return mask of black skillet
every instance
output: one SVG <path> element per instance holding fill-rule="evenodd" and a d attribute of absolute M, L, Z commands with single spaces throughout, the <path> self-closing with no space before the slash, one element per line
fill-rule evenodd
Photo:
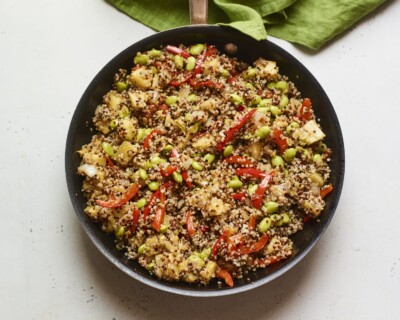
<path fill-rule="evenodd" d="M 344 176 L 345 166 L 344 143 L 339 123 L 332 104 L 321 86 L 308 70 L 296 59 L 278 46 L 268 41 L 257 41 L 233 29 L 208 25 L 192 25 L 158 33 L 144 39 L 132 45 L 113 58 L 94 78 L 82 96 L 74 113 L 70 126 L 67 138 L 65 160 L 67 184 L 73 207 L 87 234 L 96 247 L 117 267 L 133 278 L 158 289 L 182 295 L 202 297 L 223 296 L 246 291 L 269 282 L 286 272 L 296 264 L 308 253 L 325 231 L 335 212 L 341 193 Z M 331 182 L 334 188 L 330 195 L 326 197 L 326 207 L 318 220 L 306 224 L 303 230 L 292 237 L 297 252 L 290 258 L 266 269 L 261 269 L 249 274 L 247 279 L 236 280 L 233 288 L 221 285 L 216 280 L 207 286 L 190 285 L 182 282 L 172 283 L 159 280 L 152 276 L 136 262 L 126 259 L 123 252 L 116 249 L 113 237 L 102 232 L 100 226 L 89 219 L 84 212 L 86 201 L 81 191 L 83 178 L 75 174 L 80 163 L 80 158 L 77 152 L 82 146 L 90 141 L 93 133 L 90 126 L 96 107 L 101 103 L 103 95 L 111 89 L 114 74 L 121 68 L 129 70 L 132 66 L 134 57 L 138 51 L 144 51 L 170 44 L 175 45 L 186 44 L 205 43 L 214 45 L 223 53 L 225 44 L 230 43 L 236 44 L 238 48 L 237 52 L 234 56 L 250 64 L 260 57 L 277 62 L 281 74 L 287 75 L 302 93 L 303 97 L 309 97 L 313 103 L 315 113 L 326 135 L 326 143 L 333 151 L 330 164 L 331 170 Z M 204 10 L 203 15 L 197 16 L 197 21 L 205 21 Z M 192 11 L 192 20 L 196 12 Z"/>

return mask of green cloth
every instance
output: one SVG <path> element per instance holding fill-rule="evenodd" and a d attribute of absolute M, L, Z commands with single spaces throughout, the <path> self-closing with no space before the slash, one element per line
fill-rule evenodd
<path fill-rule="evenodd" d="M 225 0 L 214 0 L 209 2 L 209 24 L 217 24 L 230 26 L 258 40 L 266 39 L 267 34 L 317 50 L 324 44 L 350 27 L 381 4 L 386 0 L 246 0 L 229 1 Z M 158 31 L 189 24 L 189 0 L 106 0 L 110 3 L 136 20 Z"/>

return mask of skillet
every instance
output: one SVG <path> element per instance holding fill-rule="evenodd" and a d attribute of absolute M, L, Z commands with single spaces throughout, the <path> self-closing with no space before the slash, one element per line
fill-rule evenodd
<path fill-rule="evenodd" d="M 223 296 L 242 292 L 265 284 L 283 274 L 295 265 L 307 254 L 320 238 L 328 226 L 336 210 L 342 189 L 345 167 L 344 143 L 340 126 L 334 109 L 326 93 L 311 73 L 294 57 L 270 41 L 257 41 L 231 28 L 201 24 L 177 28 L 154 34 L 132 45 L 113 58 L 94 78 L 79 101 L 71 121 L 66 143 L 65 164 L 67 185 L 73 208 L 89 238 L 104 256 L 118 268 L 133 278 L 152 287 L 172 293 L 190 296 L 203 297 Z M 293 81 L 304 97 L 309 97 L 313 103 L 314 111 L 326 135 L 325 142 L 333 151 L 330 164 L 331 170 L 331 179 L 334 189 L 325 199 L 326 205 L 318 220 L 306 223 L 303 230 L 290 237 L 294 243 L 295 252 L 292 257 L 269 267 L 249 274 L 245 279 L 236 280 L 233 288 L 220 284 L 215 280 L 207 286 L 192 285 L 182 282 L 169 283 L 155 278 L 136 262 L 126 258 L 123 252 L 116 249 L 113 236 L 105 234 L 99 225 L 91 221 L 84 212 L 86 200 L 81 190 L 83 179 L 76 172 L 81 160 L 77 152 L 85 144 L 90 142 L 93 132 L 92 120 L 96 107 L 101 103 L 103 95 L 111 88 L 114 74 L 121 68 L 129 70 L 133 64 L 133 58 L 138 51 L 144 51 L 167 45 L 192 44 L 196 43 L 214 44 L 222 53 L 227 43 L 234 43 L 238 49 L 234 56 L 250 64 L 259 57 L 276 61 L 281 74 L 288 76 Z M 191 12 L 192 22 L 206 22 L 206 8 L 201 0 L 203 6 L 197 7 L 195 2 L 191 3 Z"/>

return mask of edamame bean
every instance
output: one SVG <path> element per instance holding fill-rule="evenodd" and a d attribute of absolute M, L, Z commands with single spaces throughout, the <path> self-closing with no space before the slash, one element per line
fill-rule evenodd
<path fill-rule="evenodd" d="M 267 126 L 263 126 L 259 128 L 256 132 L 256 136 L 261 137 L 259 138 L 264 139 L 268 137 L 270 133 L 270 128 Z"/>
<path fill-rule="evenodd" d="M 209 164 L 212 164 L 215 159 L 215 155 L 208 153 L 210 154 L 206 154 L 203 159 Z"/>
<path fill-rule="evenodd" d="M 165 101 L 164 101 L 167 106 L 170 106 L 174 104 L 178 101 L 178 97 L 176 96 L 170 96 L 166 97 Z"/>
<path fill-rule="evenodd" d="M 237 105 L 240 104 L 244 103 L 243 98 L 237 94 L 231 94 L 230 97 L 230 101 Z"/>
<path fill-rule="evenodd" d="M 261 97 L 259 95 L 255 95 L 251 102 L 251 105 L 258 105 L 261 101 Z"/>
<path fill-rule="evenodd" d="M 225 147 L 223 153 L 223 154 L 225 157 L 229 156 L 233 153 L 234 147 L 231 145 L 229 145 Z"/>
<path fill-rule="evenodd" d="M 194 102 L 195 101 L 197 97 L 196 94 L 190 94 L 189 96 L 188 94 L 187 100 L 190 102 Z"/>
<path fill-rule="evenodd" d="M 279 116 L 281 113 L 282 112 L 280 108 L 276 106 L 270 106 L 270 110 L 272 114 L 272 115 L 277 116 Z"/>
<path fill-rule="evenodd" d="M 286 131 L 288 135 L 289 134 L 295 130 L 295 129 L 299 128 L 299 124 L 296 122 L 292 122 L 286 127 Z"/>
<path fill-rule="evenodd" d="M 157 50 L 153 48 L 153 49 L 148 52 L 149 56 L 154 58 L 162 56 L 161 55 L 161 51 L 159 50 Z"/>
<path fill-rule="evenodd" d="M 118 119 L 114 119 L 110 121 L 109 126 L 111 129 L 115 129 L 118 125 Z"/>
<path fill-rule="evenodd" d="M 275 88 L 276 88 L 280 90 L 281 92 L 286 93 L 288 90 L 289 85 L 288 82 L 284 81 L 278 81 L 277 83 L 276 81 Z"/>
<path fill-rule="evenodd" d="M 145 55 L 136 55 L 134 59 L 134 63 L 137 64 L 143 65 L 147 64 L 148 60 L 149 60 L 149 56 Z"/>
<path fill-rule="evenodd" d="M 270 89 L 274 89 L 276 85 L 276 83 L 275 82 L 271 82 L 267 84 L 267 88 Z"/>
<path fill-rule="evenodd" d="M 272 158 L 271 161 L 272 165 L 276 167 L 281 166 L 282 166 L 284 165 L 284 161 L 283 160 L 280 156 L 276 156 Z"/>
<path fill-rule="evenodd" d="M 270 218 L 271 218 L 271 219 L 274 224 L 274 225 L 278 226 L 282 226 L 283 222 L 280 215 L 276 214 L 272 214 Z"/>
<path fill-rule="evenodd" d="M 182 69 L 184 64 L 184 62 L 183 57 L 179 55 L 175 55 L 174 57 L 174 61 L 176 66 L 178 69 Z"/>
<path fill-rule="evenodd" d="M 253 90 L 254 88 L 254 87 L 251 83 L 247 82 L 245 85 L 246 88 Z"/>
<path fill-rule="evenodd" d="M 289 148 L 286 150 L 285 151 L 283 155 L 283 159 L 284 158 L 286 162 L 290 162 L 291 161 L 295 158 L 296 154 L 296 149 L 294 148 Z"/>
<path fill-rule="evenodd" d="M 136 206 L 137 204 L 137 208 L 139 208 L 139 209 L 144 207 L 145 206 L 147 202 L 145 198 L 140 198 L 142 199 L 138 200 Z"/>
<path fill-rule="evenodd" d="M 204 260 L 210 256 L 211 252 L 211 248 L 207 248 L 203 250 L 201 251 L 203 252 L 199 253 L 199 257 L 203 260 Z"/>
<path fill-rule="evenodd" d="M 139 177 L 143 180 L 147 180 L 148 179 L 148 175 L 146 171 L 147 170 L 145 170 L 141 168 L 141 169 L 138 170 Z"/>
<path fill-rule="evenodd" d="M 243 183 L 238 179 L 233 179 L 228 182 L 228 187 L 229 187 L 233 189 L 238 189 L 242 187 L 243 185 Z"/>
<path fill-rule="evenodd" d="M 158 156 L 153 156 L 152 158 L 151 156 L 150 162 L 155 165 L 157 165 L 161 163 L 165 163 L 166 161 L 166 160 L 161 158 Z"/>
<path fill-rule="evenodd" d="M 148 186 L 151 191 L 154 191 L 158 190 L 160 183 L 155 181 L 153 181 L 149 183 Z"/>
<path fill-rule="evenodd" d="M 126 90 L 128 88 L 128 84 L 124 82 L 120 81 L 119 80 L 116 84 L 116 88 L 118 92 L 122 92 Z"/>
<path fill-rule="evenodd" d="M 263 99 L 259 102 L 258 107 L 265 107 L 270 106 L 272 102 L 271 99 Z"/>
<path fill-rule="evenodd" d="M 287 224 L 290 223 L 290 218 L 289 214 L 285 212 L 284 214 L 283 212 L 282 219 L 283 224 Z"/>
<path fill-rule="evenodd" d="M 257 74 L 257 69 L 253 68 L 250 68 L 246 70 L 243 75 L 244 79 L 250 79 L 254 78 Z"/>
<path fill-rule="evenodd" d="M 176 171 L 172 173 L 172 176 L 174 180 L 178 183 L 182 183 L 183 179 L 182 175 L 178 172 Z"/>
<path fill-rule="evenodd" d="M 192 57 L 188 57 L 186 61 L 186 70 L 189 71 L 193 70 L 195 68 L 196 64 L 196 60 L 195 58 L 191 56 Z"/>
<path fill-rule="evenodd" d="M 319 154 L 314 154 L 313 156 L 313 160 L 317 165 L 321 165 L 323 162 L 322 156 Z"/>
<path fill-rule="evenodd" d="M 312 182 L 316 183 L 319 187 L 322 187 L 324 184 L 324 180 L 321 175 L 315 172 L 313 174 L 312 172 L 309 176 Z"/>
<path fill-rule="evenodd" d="M 116 232 L 115 231 L 115 236 L 118 238 L 122 238 L 125 233 L 125 229 L 122 225 L 121 228 L 120 226 Z"/>
<path fill-rule="evenodd" d="M 170 153 L 172 151 L 173 147 L 172 145 L 167 145 L 163 150 L 164 153 Z"/>
<path fill-rule="evenodd" d="M 106 153 L 108 156 L 113 157 L 114 157 L 114 152 L 113 148 L 111 144 L 106 142 L 103 142 L 102 144 L 102 148 Z"/>
<path fill-rule="evenodd" d="M 225 69 L 223 69 L 220 73 L 221 77 L 226 78 L 226 79 L 230 77 L 230 75 L 229 71 L 228 71 Z"/>
<path fill-rule="evenodd" d="M 274 201 L 268 201 L 265 206 L 264 208 L 267 213 L 269 214 L 277 212 L 279 207 L 278 203 Z"/>
<path fill-rule="evenodd" d="M 200 171 L 203 170 L 203 166 L 202 166 L 196 161 L 192 161 L 191 165 L 193 169 L 198 170 L 196 171 Z"/>
<path fill-rule="evenodd" d="M 168 226 L 163 224 L 162 224 L 160 228 L 160 233 L 165 234 L 167 232 L 168 228 Z"/>
<path fill-rule="evenodd" d="M 262 113 L 264 114 L 267 114 L 270 109 L 268 108 L 270 107 L 259 107 L 258 106 L 257 111 Z"/>
<path fill-rule="evenodd" d="M 287 106 L 289 101 L 288 97 L 285 95 L 284 94 L 281 98 L 280 102 L 279 103 L 279 107 L 283 108 Z"/>
<path fill-rule="evenodd" d="M 197 44 L 193 46 L 192 46 L 189 51 L 191 52 L 189 53 L 195 56 L 199 55 L 203 51 L 205 47 L 204 44 Z"/>
<path fill-rule="evenodd" d="M 143 245 L 139 246 L 138 251 L 139 254 L 144 254 L 144 253 L 146 249 L 146 245 L 145 244 L 141 244 Z"/>
<path fill-rule="evenodd" d="M 262 233 L 263 233 L 267 232 L 270 228 L 272 223 L 270 218 L 269 217 L 265 217 L 258 225 L 258 230 Z"/>

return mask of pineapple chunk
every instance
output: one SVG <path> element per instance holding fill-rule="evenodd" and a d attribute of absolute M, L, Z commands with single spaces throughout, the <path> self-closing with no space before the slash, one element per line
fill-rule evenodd
<path fill-rule="evenodd" d="M 277 78 L 279 69 L 278 68 L 275 61 L 271 61 L 260 58 L 256 60 L 254 64 L 259 71 L 260 76 L 263 78 L 273 79 Z"/>
<path fill-rule="evenodd" d="M 316 120 L 309 120 L 303 127 L 298 129 L 293 133 L 293 137 L 300 140 L 304 142 L 308 145 L 310 145 L 322 140 L 325 136 L 325 135 L 318 125 L 315 121 Z"/>
<path fill-rule="evenodd" d="M 128 118 L 124 118 L 124 119 L 119 120 L 119 131 L 118 131 L 121 138 L 127 141 L 133 141 L 134 137 L 136 136 L 135 123 L 133 120 L 133 119 Z"/>
<path fill-rule="evenodd" d="M 114 92 L 111 92 L 108 96 L 107 103 L 110 109 L 117 110 L 120 103 L 123 102 L 123 98 L 118 94 Z"/>
<path fill-rule="evenodd" d="M 207 209 L 208 213 L 212 216 L 217 216 L 221 215 L 225 213 L 230 209 L 230 205 L 226 203 L 224 203 L 221 199 L 214 197 L 210 199 L 212 200 L 211 201 L 210 204 Z"/>
<path fill-rule="evenodd" d="M 205 150 L 213 146 L 214 144 L 214 140 L 208 135 L 204 135 L 194 142 L 192 144 L 193 147 L 198 150 Z"/>
<path fill-rule="evenodd" d="M 128 93 L 133 110 L 134 109 L 141 109 L 145 107 L 148 99 L 148 96 L 146 92 L 140 91 L 135 91 L 133 92 L 128 92 Z"/>
<path fill-rule="evenodd" d="M 132 159 L 134 155 L 138 150 L 137 145 L 133 145 L 128 141 L 124 141 L 118 148 L 118 149 L 115 155 L 115 160 L 120 164 L 124 166 L 126 166 Z"/>
<path fill-rule="evenodd" d="M 132 72 L 128 78 L 131 84 L 139 88 L 144 89 L 148 89 L 151 87 L 153 78 L 153 74 L 151 70 L 143 68 L 138 68 Z"/>

